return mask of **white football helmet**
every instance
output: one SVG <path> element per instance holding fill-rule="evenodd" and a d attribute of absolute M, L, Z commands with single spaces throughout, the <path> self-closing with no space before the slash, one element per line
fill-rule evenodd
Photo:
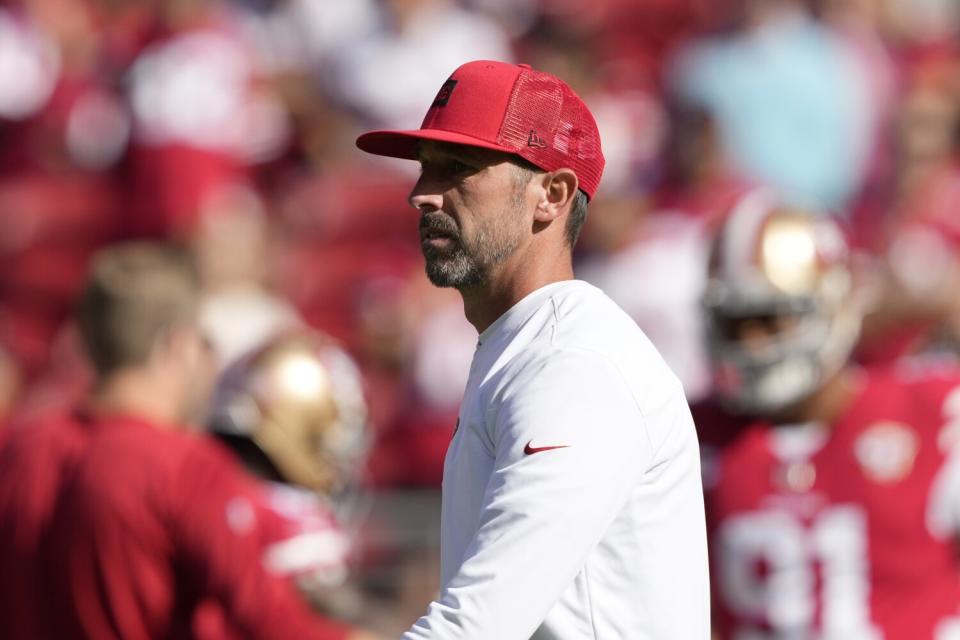
<path fill-rule="evenodd" d="M 709 278 L 704 298 L 707 338 L 716 396 L 736 411 L 765 416 L 790 408 L 810 396 L 846 363 L 859 335 L 862 314 L 854 286 L 850 254 L 844 235 L 834 219 L 784 207 L 764 191 L 754 191 L 744 197 L 727 217 L 716 238 L 710 258 Z"/>

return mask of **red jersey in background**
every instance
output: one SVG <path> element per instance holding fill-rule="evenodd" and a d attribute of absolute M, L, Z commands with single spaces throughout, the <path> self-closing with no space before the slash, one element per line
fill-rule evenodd
<path fill-rule="evenodd" d="M 268 573 L 262 561 L 264 531 L 257 507 L 260 487 L 239 468 L 229 453 L 207 438 L 135 419 L 110 420 L 94 423 L 85 454 L 67 484 L 43 546 L 47 631 L 52 637 L 109 639 L 210 638 L 199 607 L 221 612 L 224 623 L 220 637 L 341 639 L 346 636 L 345 628 L 312 615 L 287 579 Z"/>
<path fill-rule="evenodd" d="M 351 539 L 328 506 L 319 496 L 304 488 L 272 482 L 262 482 L 260 489 L 260 506 L 265 547 L 264 562 L 268 570 L 275 574 L 288 576 L 307 589 L 311 587 L 333 587 L 343 583 L 347 576 L 354 548 Z"/>
<path fill-rule="evenodd" d="M 715 600 L 714 623 L 721 639 L 768 638 L 912 640 L 953 638 L 960 630 L 960 567 L 953 547 L 960 522 L 960 451 L 955 443 L 960 432 L 960 375 L 958 371 L 906 363 L 889 370 L 864 372 L 862 392 L 835 423 L 774 426 L 766 422 L 733 418 L 707 406 L 694 411 L 701 438 Z"/>
<path fill-rule="evenodd" d="M 38 578 L 39 547 L 41 539 L 47 529 L 63 485 L 85 449 L 87 437 L 87 424 L 80 416 L 65 416 L 49 419 L 37 424 L 14 425 L 5 430 L 0 448 L 0 618 L 3 622 L 3 636 L 11 640 L 34 640 L 39 637 L 40 611 L 32 603 L 44 598 L 43 583 Z"/>

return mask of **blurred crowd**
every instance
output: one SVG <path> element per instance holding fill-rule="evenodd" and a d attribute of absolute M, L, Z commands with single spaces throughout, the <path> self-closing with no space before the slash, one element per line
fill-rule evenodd
<path fill-rule="evenodd" d="M 476 339 L 455 291 L 434 289 L 426 280 L 417 242 L 417 217 L 405 202 L 413 177 L 409 164 L 365 156 L 353 146 L 357 133 L 377 127 L 415 128 L 444 78 L 463 61 L 484 58 L 523 62 L 564 78 L 594 111 L 601 131 L 607 168 L 577 250 L 577 276 L 600 286 L 635 318 L 681 378 L 692 402 L 709 394 L 711 382 L 702 337 L 701 303 L 712 226 L 746 191 L 765 187 L 789 204 L 841 219 L 876 282 L 857 358 L 878 363 L 926 350 L 953 351 L 960 342 L 960 174 L 956 159 L 960 105 L 960 6 L 949 0 L 49 0 L 0 0 L 0 419 L 12 423 L 62 411 L 87 393 L 92 380 L 71 317 L 93 253 L 127 240 L 160 240 L 188 249 L 198 267 L 203 289 L 201 325 L 223 372 L 282 331 L 311 326 L 338 341 L 358 366 L 368 407 L 369 439 L 363 486 L 380 497 L 382 531 L 369 534 L 375 549 L 435 542 L 435 533 L 409 524 L 435 518 L 433 501 L 390 502 L 398 490 L 436 490 Z M 412 551 L 387 580 L 370 560 L 370 588 L 412 601 L 409 622 L 430 597 L 430 568 Z"/>

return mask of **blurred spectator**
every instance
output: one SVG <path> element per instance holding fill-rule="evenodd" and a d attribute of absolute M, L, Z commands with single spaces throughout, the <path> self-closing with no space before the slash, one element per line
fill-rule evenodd
<path fill-rule="evenodd" d="M 39 111 L 53 93 L 60 67 L 59 52 L 54 43 L 37 26 L 5 9 L 0 8 L 0 57 L 3 63 L 3 89 L 0 93 L 0 115 L 6 120 L 19 120 Z"/>
<path fill-rule="evenodd" d="M 191 248 L 197 263 L 204 290 L 201 312 L 201 323 L 210 339 L 220 369 L 227 368 L 242 356 L 261 346 L 270 338 L 281 332 L 303 325 L 303 320 L 293 304 L 275 290 L 277 240 L 274 220 L 264 211 L 263 202 L 250 188 L 237 185 L 230 189 L 221 190 L 209 200 L 205 211 L 195 222 L 191 238 Z"/>
<path fill-rule="evenodd" d="M 255 49 L 258 62 L 263 69 L 273 76 L 292 72 L 299 73 L 306 70 L 322 74 L 330 58 L 338 50 L 351 44 L 356 39 L 368 36 L 378 25 L 381 18 L 377 0 L 352 0 L 348 2 L 336 2 L 318 3 L 311 0 L 238 0 L 232 8 L 241 30 Z"/>
<path fill-rule="evenodd" d="M 159 34 L 135 60 L 129 72 L 129 96 L 133 117 L 130 205 L 132 209 L 130 231 L 136 235 L 170 235 L 184 238 L 220 191 L 251 182 L 251 164 L 269 159 L 281 153 L 289 133 L 287 114 L 266 85 L 258 81 L 257 66 L 240 33 L 232 29 L 224 3 L 217 0 L 181 0 L 161 5 Z"/>
<path fill-rule="evenodd" d="M 125 147 L 129 123 L 113 82 L 112 68 L 104 62 L 104 47 L 89 10 L 79 3 L 58 3 L 59 13 L 43 2 L 24 2 L 22 8 L 0 8 L 0 148 L 0 300 L 0 343 L 13 360 L 24 383 L 29 385 L 47 365 L 50 347 L 80 288 L 88 255 L 98 247 L 119 238 L 121 222 L 118 184 L 112 172 Z"/>
<path fill-rule="evenodd" d="M 883 32 L 894 44 L 925 42 L 944 42 L 956 37 L 960 23 L 960 8 L 949 0 L 884 0 L 878 3 Z"/>
<path fill-rule="evenodd" d="M 463 316 L 462 303 L 450 291 L 435 288 L 428 292 L 417 291 L 417 297 L 424 300 L 426 306 L 420 308 L 414 339 L 412 359 L 413 377 L 419 404 L 437 411 L 457 413 L 469 370 L 469 366 L 475 347 L 475 332 Z"/>
<path fill-rule="evenodd" d="M 693 42 L 678 54 L 672 83 L 681 99 L 692 108 L 700 108 L 715 122 L 724 153 L 731 163 L 749 178 L 778 189 L 790 202 L 841 211 L 859 187 L 871 147 L 877 114 L 870 95 L 866 73 L 850 45 L 810 17 L 799 0 L 750 0 L 742 3 L 743 16 L 734 32 Z"/>
<path fill-rule="evenodd" d="M 451 69 L 468 59 L 512 60 L 510 41 L 497 25 L 480 14 L 467 11 L 451 0 L 387 0 L 382 23 L 378 31 L 346 46 L 336 54 L 336 89 L 344 99 L 377 126 L 390 127 L 409 127 L 418 124 L 424 110 Z M 388 79 L 404 77 L 404 82 L 392 82 Z"/>
<path fill-rule="evenodd" d="M 611 167 L 609 172 L 605 171 L 602 194 L 652 190 L 661 176 L 664 147 L 668 136 L 668 116 L 665 108 L 656 94 L 649 90 L 632 89 L 628 90 L 600 90 L 589 95 L 598 126 L 604 143 L 604 155 Z"/>
<path fill-rule="evenodd" d="M 706 232 L 702 221 L 672 212 L 649 213 L 642 202 L 622 196 L 616 200 L 600 199 L 593 203 L 582 241 L 594 252 L 578 261 L 577 272 L 579 277 L 601 288 L 628 313 L 657 347 L 664 359 L 683 384 L 688 400 L 695 401 L 703 397 L 710 388 L 700 318 L 700 303 L 703 291 L 707 251 Z"/>
<path fill-rule="evenodd" d="M 407 353 L 398 371 L 401 375 L 397 383 L 399 394 L 389 415 L 384 415 L 378 447 L 371 461 L 374 481 L 379 485 L 417 487 L 438 487 L 441 480 L 446 449 L 453 435 L 470 364 L 476 345 L 476 332 L 463 317 L 462 301 L 449 290 L 425 290 L 427 283 L 418 269 L 405 284 L 403 291 L 406 297 L 417 301 L 417 306 L 407 305 L 405 338 Z"/>
<path fill-rule="evenodd" d="M 957 353 L 958 340 L 956 320 L 960 315 L 960 229 L 957 200 L 960 190 L 960 171 L 957 164 L 957 135 L 960 119 L 960 63 L 953 47 L 937 47 L 916 53 L 905 65 L 900 104 L 894 121 L 892 158 L 888 170 L 878 176 L 859 202 L 854 221 L 860 246 L 879 258 L 877 306 L 868 317 L 859 357 L 865 361 L 885 361 L 930 348 L 945 347 Z"/>

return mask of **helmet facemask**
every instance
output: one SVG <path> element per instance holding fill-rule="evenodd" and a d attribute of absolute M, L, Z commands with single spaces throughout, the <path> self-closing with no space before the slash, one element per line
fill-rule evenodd
<path fill-rule="evenodd" d="M 737 412 L 770 417 L 788 411 L 813 395 L 844 366 L 858 338 L 861 315 L 857 304 L 846 246 L 834 222 L 800 213 L 758 207 L 732 216 L 719 237 L 711 261 L 711 273 L 704 300 L 708 349 L 714 371 L 715 393 L 722 402 Z M 738 242 L 730 242 L 726 234 L 738 234 Z"/>

